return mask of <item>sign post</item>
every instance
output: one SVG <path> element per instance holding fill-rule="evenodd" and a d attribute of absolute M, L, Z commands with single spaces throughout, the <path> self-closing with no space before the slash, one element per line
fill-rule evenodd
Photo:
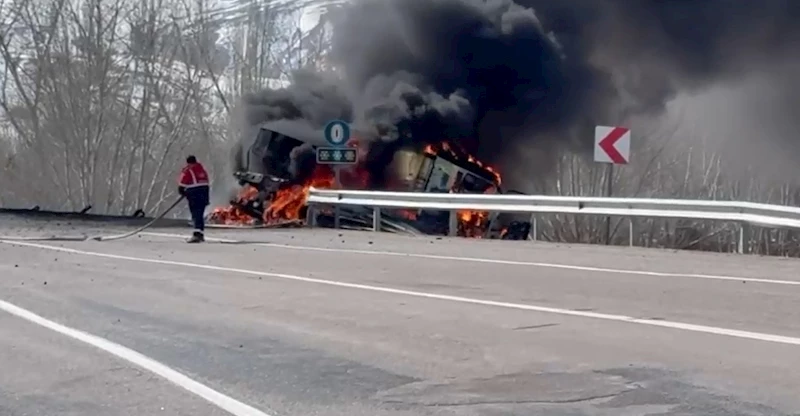
<path fill-rule="evenodd" d="M 325 139 L 330 145 L 330 147 L 318 147 L 316 150 L 316 160 L 318 164 L 326 164 L 333 165 L 335 185 L 336 189 L 341 189 L 340 165 L 356 164 L 358 157 L 358 153 L 357 148 L 346 147 L 346 143 L 350 140 L 350 127 L 347 122 L 339 120 L 333 120 L 327 124 L 324 130 Z M 340 224 L 340 209 L 337 204 L 334 208 L 334 227 L 338 229 Z"/>
<path fill-rule="evenodd" d="M 627 164 L 630 159 L 630 144 L 631 136 L 630 129 L 624 127 L 602 126 L 596 126 L 595 133 L 594 158 L 595 162 L 607 164 L 605 184 L 606 186 L 606 196 L 611 198 L 613 191 L 614 165 L 621 164 Z M 611 236 L 611 217 L 606 218 L 605 241 L 607 245 L 610 244 Z"/>

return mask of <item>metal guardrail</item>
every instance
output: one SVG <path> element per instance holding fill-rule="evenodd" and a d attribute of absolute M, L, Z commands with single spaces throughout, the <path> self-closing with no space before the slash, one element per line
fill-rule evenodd
<path fill-rule="evenodd" d="M 570 214 L 633 217 L 714 220 L 739 223 L 739 252 L 744 253 L 750 237 L 750 226 L 800 229 L 800 208 L 747 202 L 633 198 L 573 197 L 561 196 L 470 194 L 390 192 L 374 191 L 335 190 L 311 188 L 307 202 L 312 212 L 315 205 L 358 206 L 374 208 L 373 229 L 378 232 L 380 221 L 380 210 L 384 208 L 400 209 L 409 208 L 450 211 L 450 235 L 456 234 L 457 211 L 464 210 L 515 213 L 530 213 Z"/>

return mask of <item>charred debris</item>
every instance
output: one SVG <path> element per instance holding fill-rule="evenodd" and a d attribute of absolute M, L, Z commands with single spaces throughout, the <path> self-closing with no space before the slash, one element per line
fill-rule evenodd
<path fill-rule="evenodd" d="M 306 198 L 311 187 L 330 188 L 334 187 L 334 173 L 329 165 L 317 165 L 315 155 L 316 147 L 323 144 L 315 135 L 289 135 L 286 129 L 271 125 L 259 127 L 248 148 L 238 148 L 235 155 L 237 168 L 233 174 L 241 188 L 228 207 L 215 208 L 207 220 L 213 224 L 245 226 L 277 226 L 302 222 L 307 214 Z M 409 144 L 388 150 L 382 147 L 379 142 L 362 142 L 353 138 L 347 145 L 360 148 L 358 164 L 341 166 L 340 177 L 344 189 L 363 189 L 416 192 L 461 193 L 503 193 L 501 173 L 475 158 L 458 146 L 447 142 L 432 144 Z M 532 225 L 526 221 L 514 221 L 499 214 L 479 211 L 459 211 L 458 216 L 458 235 L 475 238 L 527 239 Z M 381 220 L 382 230 L 390 232 L 432 235 L 448 235 L 449 212 L 417 209 L 382 210 Z M 340 226 L 346 229 L 372 229 L 372 209 L 368 207 L 342 207 L 340 211 Z M 333 227 L 333 210 L 323 210 L 317 215 L 317 226 Z M 387 160 L 385 152 L 391 152 Z"/>

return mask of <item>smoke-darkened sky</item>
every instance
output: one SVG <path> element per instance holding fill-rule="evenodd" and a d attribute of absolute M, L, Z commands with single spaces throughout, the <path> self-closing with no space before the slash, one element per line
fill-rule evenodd
<path fill-rule="evenodd" d="M 246 99 L 250 123 L 282 119 L 303 119 L 316 128 L 332 117 L 345 116 L 363 130 L 389 139 L 388 154 L 398 143 L 456 140 L 483 158 L 501 160 L 504 152 L 524 146 L 568 145 L 579 149 L 591 142 L 590 128 L 596 123 L 623 123 L 627 117 L 643 114 L 658 115 L 668 101 L 680 93 L 695 92 L 758 74 L 778 86 L 786 84 L 785 93 L 795 92 L 799 77 L 771 69 L 800 59 L 800 0 L 355 0 L 335 16 L 332 59 L 342 71 L 340 78 L 324 74 L 303 74 L 286 90 L 257 92 Z M 800 117 L 777 117 L 791 125 L 779 127 L 782 132 L 800 126 Z M 774 97 L 776 111 L 796 111 L 785 107 L 786 97 Z"/>

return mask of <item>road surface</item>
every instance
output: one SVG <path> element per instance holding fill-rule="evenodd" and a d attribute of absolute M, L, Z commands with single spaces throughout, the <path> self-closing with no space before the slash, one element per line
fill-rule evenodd
<path fill-rule="evenodd" d="M 463 415 L 633 416 L 644 415 L 798 415 L 800 409 L 800 264 L 797 260 L 628 248 L 406 237 L 326 230 L 212 232 L 208 235 L 247 242 L 236 244 L 226 241 L 187 246 L 172 230 L 156 230 L 152 233 L 116 242 L 2 242 L 0 246 L 0 409 L 2 415 L 300 415 L 350 416 Z M 1 234 L 32 235 L 42 231 L 10 225 Z M 87 226 L 75 224 L 59 231 L 76 233 Z"/>

